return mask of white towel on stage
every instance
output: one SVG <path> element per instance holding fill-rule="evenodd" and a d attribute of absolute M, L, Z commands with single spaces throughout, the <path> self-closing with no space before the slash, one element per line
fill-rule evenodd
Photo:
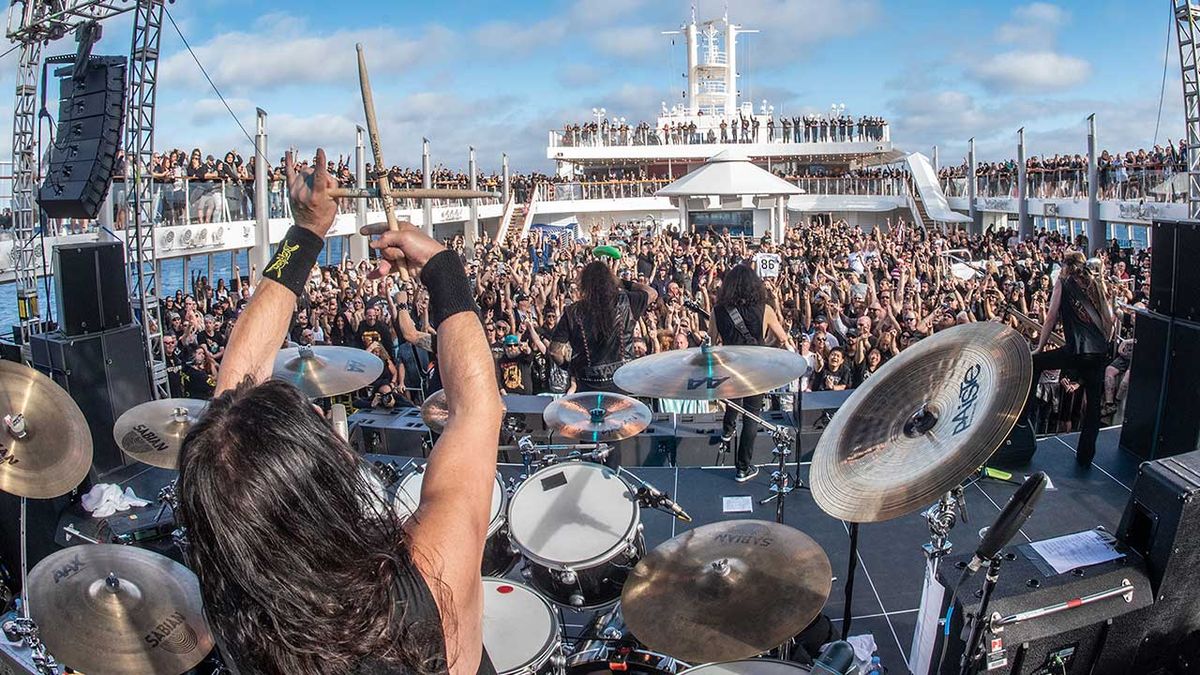
<path fill-rule="evenodd" d="M 82 499 L 82 506 L 95 518 L 102 518 L 110 516 L 119 511 L 125 511 L 134 507 L 140 507 L 148 505 L 150 501 L 139 498 L 132 489 L 127 487 L 123 492 L 120 487 L 114 484 L 96 484 Z"/>

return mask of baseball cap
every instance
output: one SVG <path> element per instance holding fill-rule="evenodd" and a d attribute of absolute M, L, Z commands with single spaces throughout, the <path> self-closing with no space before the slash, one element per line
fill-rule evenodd
<path fill-rule="evenodd" d="M 514 346 L 519 344 L 520 340 L 518 336 L 514 334 L 507 334 L 503 339 L 503 344 L 506 346 Z"/>

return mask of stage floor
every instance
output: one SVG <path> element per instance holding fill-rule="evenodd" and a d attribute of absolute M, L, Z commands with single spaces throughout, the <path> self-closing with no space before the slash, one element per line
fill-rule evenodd
<path fill-rule="evenodd" d="M 919 513 L 887 522 L 860 526 L 858 569 L 853 602 L 852 634 L 872 633 L 882 660 L 892 674 L 908 672 L 907 660 L 920 599 L 924 568 L 921 545 L 929 540 L 927 525 Z M 1101 526 L 1115 533 L 1141 460 L 1118 448 L 1119 426 L 1102 431 L 1093 467 L 1082 470 L 1074 463 L 1075 434 L 1043 438 L 1028 471 L 1044 470 L 1050 476 L 1054 489 L 1048 490 L 1015 542 L 1022 543 Z M 642 509 L 646 545 L 649 549 L 690 528 L 724 520 L 751 518 L 774 520 L 775 504 L 759 505 L 757 501 L 769 495 L 770 466 L 766 466 L 753 481 L 738 484 L 731 467 L 635 467 L 624 469 L 671 495 L 695 520 L 687 524 L 658 511 Z M 836 578 L 824 613 L 840 627 L 844 604 L 844 582 L 848 553 L 848 526 L 822 513 L 806 490 L 792 492 L 786 501 L 785 522 L 807 533 L 823 546 L 831 561 Z M 959 551 L 970 551 L 977 542 L 979 529 L 989 526 L 1017 485 L 985 480 L 971 486 L 966 493 L 970 522 L 958 524 L 949 537 Z M 121 483 L 132 486 L 138 494 L 152 499 L 175 472 L 141 466 Z M 722 513 L 723 496 L 750 496 L 754 501 L 753 513 Z M 566 609 L 564 618 L 570 638 L 579 633 L 593 614 Z M 506 478 L 520 473 L 520 466 L 505 465 L 500 469 Z M 405 458 L 373 455 L 368 458 L 404 464 Z M 801 464 L 801 476 L 807 479 L 807 463 Z M 518 565 L 509 576 L 520 580 Z"/>

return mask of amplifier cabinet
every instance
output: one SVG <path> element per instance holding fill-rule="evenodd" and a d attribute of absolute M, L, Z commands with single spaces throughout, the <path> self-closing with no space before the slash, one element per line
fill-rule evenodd
<path fill-rule="evenodd" d="M 1143 557 L 1131 549 L 1122 548 L 1125 558 L 1049 577 L 1027 557 L 1028 545 L 1006 548 L 999 578 L 989 609 L 991 616 L 1007 616 L 1043 608 L 1127 586 L 1132 588 L 1131 593 L 1064 610 L 1052 615 L 1020 621 L 984 633 L 985 667 L 977 672 L 1019 675 L 1092 675 L 1145 672 L 1135 667 L 1147 609 L 1155 600 Z M 981 604 L 977 592 L 982 586 L 986 570 L 980 570 L 960 588 L 951 620 L 947 653 L 940 674 L 959 673 L 959 663 L 971 626 L 962 617 L 974 617 Z M 972 558 L 970 553 L 950 556 L 942 560 L 937 574 L 945 590 L 943 603 L 947 603 L 960 577 L 960 567 Z M 942 631 L 938 631 L 939 643 L 933 654 L 941 651 Z"/>

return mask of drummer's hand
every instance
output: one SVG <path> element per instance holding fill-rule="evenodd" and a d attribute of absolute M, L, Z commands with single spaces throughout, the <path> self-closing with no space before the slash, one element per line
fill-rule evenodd
<path fill-rule="evenodd" d="M 445 250 L 444 246 L 424 234 L 410 222 L 401 221 L 398 230 L 389 230 L 387 222 L 368 224 L 361 229 L 360 233 L 367 236 L 380 235 L 371 241 L 370 247 L 380 252 L 380 260 L 377 267 L 369 273 L 369 278 L 379 278 L 399 270 L 403 265 L 412 276 L 418 278 L 423 267 L 432 257 Z"/>
<path fill-rule="evenodd" d="M 329 194 L 329 190 L 336 187 L 336 180 L 328 174 L 324 150 L 318 148 L 315 163 L 312 167 L 301 167 L 296 165 L 291 150 L 285 154 L 285 168 L 288 179 L 289 199 L 294 220 L 297 225 L 305 228 L 324 238 L 333 224 L 337 209 L 336 202 Z"/>

